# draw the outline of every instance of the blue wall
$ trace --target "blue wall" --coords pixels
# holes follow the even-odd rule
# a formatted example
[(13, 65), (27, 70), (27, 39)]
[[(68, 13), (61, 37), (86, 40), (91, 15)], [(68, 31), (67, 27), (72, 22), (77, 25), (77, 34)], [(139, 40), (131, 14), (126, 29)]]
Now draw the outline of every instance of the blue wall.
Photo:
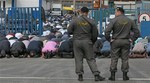
[(141, 35), (144, 39), (145, 36), (150, 36), (150, 21), (142, 21), (140, 27), (141, 31)]

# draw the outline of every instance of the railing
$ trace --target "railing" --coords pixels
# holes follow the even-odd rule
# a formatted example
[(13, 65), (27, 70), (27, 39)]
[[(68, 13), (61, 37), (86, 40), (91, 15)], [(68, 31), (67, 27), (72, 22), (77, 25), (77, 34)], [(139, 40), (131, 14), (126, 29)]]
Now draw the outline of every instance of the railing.
[(39, 34), (43, 31), (42, 30), (41, 28), (43, 27), (39, 27), (39, 22), (40, 24), (39, 19), (40, 21), (41, 17), (39, 14), (42, 12), (38, 10), (41, 10), (37, 7), (28, 8), (26, 7), (27, 8), (21, 7), (23, 8), (14, 7), (10, 7), (12, 8), (0, 8), (0, 32), (6, 34), (11, 33), (15, 33), (19, 32), (25, 34), (31, 34), (36, 33), (34, 34), (41, 35)]
[[(115, 14), (115, 9), (109, 8), (105, 9), (93, 10), (92, 14), (94, 15), (92, 15), (94, 19), (96, 22), (97, 24), (99, 21), (100, 28), (99, 26), (100, 30), (100, 34), (102, 34), (105, 29), (112, 18), (110, 17), (113, 17)], [(145, 13), (150, 14), (150, 9), (142, 9), (139, 8), (135, 9), (125, 9), (125, 15), (129, 18), (135, 21), (135, 22), (138, 26), (139, 30), (140, 28), (140, 23), (138, 21), (138, 16), (139, 18), (140, 14)]]

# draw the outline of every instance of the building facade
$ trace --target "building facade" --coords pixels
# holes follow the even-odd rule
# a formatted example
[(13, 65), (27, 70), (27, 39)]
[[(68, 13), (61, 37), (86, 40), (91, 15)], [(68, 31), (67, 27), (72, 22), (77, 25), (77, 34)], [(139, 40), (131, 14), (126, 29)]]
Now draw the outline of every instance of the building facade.
[(12, 0), (0, 0), (0, 8), (2, 8), (11, 7), (12, 5)]
[[(14, 6), (17, 7), (39, 7), (39, 3), (40, 5), (39, 1), (41, 0), (0, 0), (0, 7), (2, 8), (6, 8)], [(42, 4), (41, 2), (43, 8), (46, 10), (50, 9), (50, 2), (49, 2), (46, 0), (42, 0)]]

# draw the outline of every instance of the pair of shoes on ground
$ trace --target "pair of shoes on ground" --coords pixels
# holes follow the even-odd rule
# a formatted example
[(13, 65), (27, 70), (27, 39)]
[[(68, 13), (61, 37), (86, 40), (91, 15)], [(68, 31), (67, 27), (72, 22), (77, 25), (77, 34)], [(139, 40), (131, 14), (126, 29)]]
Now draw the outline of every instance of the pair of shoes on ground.
[[(127, 72), (123, 72), (123, 80), (125, 81), (129, 80), (129, 77), (127, 76)], [(115, 72), (111, 72), (111, 76), (110, 76), (109, 80), (114, 81), (115, 81)]]
[[(105, 78), (100, 76), (101, 75), (95, 75), (94, 78), (95, 76), (95, 81), (101, 81), (105, 80)], [(129, 78), (127, 74), (127, 72), (123, 72), (123, 80), (125, 81), (129, 80)], [(111, 72), (111, 77), (110, 75), (109, 80), (114, 81), (115, 81), (115, 72)], [(81, 74), (82, 75), (78, 75), (78, 81), (83, 81), (83, 75)]]

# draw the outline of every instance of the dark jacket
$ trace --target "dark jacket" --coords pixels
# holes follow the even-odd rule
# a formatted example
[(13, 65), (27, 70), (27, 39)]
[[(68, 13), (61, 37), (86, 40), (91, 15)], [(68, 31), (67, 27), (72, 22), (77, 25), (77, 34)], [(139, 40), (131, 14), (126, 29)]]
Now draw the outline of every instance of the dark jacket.
[(61, 44), (58, 50), (60, 52), (73, 52), (73, 44), (72, 39), (67, 39), (69, 40), (64, 40)]
[[(128, 18), (124, 15), (120, 15), (116, 17), (108, 24), (108, 26), (105, 31), (105, 36), (108, 41), (111, 41), (111, 39), (132, 39), (134, 42), (140, 35), (140, 33), (133, 20), (132, 20)], [(134, 35), (132, 37), (130, 36), (130, 32), (134, 32)], [(112, 38), (110, 35), (112, 32)]]
[(92, 19), (86, 18), (88, 17), (81, 15), (83, 16), (80, 16), (71, 21), (70, 25), (69, 23), (68, 32), (69, 34), (73, 34), (73, 39), (76, 40), (92, 40), (92, 41), (94, 44), (97, 39), (98, 33), (97, 27), (95, 23)]
[(10, 51), (11, 51), (11, 54), (16, 55), (14, 54), (18, 55), (15, 57), (22, 55), (24, 55), (26, 53), (26, 49), (25, 44), (21, 41), (16, 41), (16, 42), (12, 44)]
[(10, 42), (6, 39), (2, 40), (0, 42), (0, 51), (4, 50), (8, 55), (10, 52)]
[(43, 42), (41, 41), (31, 41), (28, 46), (27, 50), (29, 51), (27, 52), (33, 51), (37, 53), (41, 53), (43, 45)]

